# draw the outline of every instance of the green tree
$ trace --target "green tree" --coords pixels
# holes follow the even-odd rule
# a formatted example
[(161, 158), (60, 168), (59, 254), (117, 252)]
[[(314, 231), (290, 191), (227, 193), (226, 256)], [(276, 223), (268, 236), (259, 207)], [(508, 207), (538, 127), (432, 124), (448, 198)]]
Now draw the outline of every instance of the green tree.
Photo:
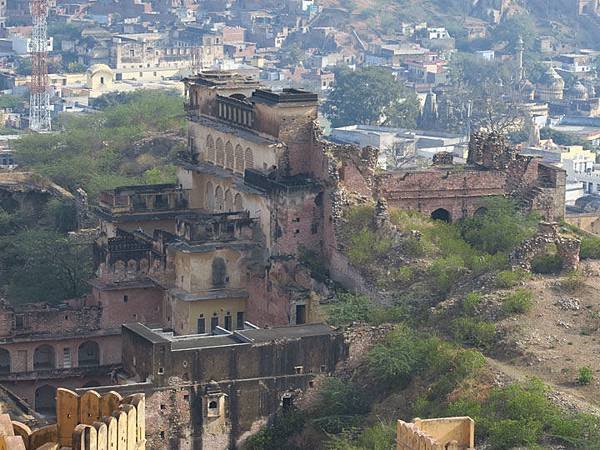
[(416, 95), (408, 90), (402, 83), (397, 81), (391, 73), (380, 67), (366, 67), (355, 71), (345, 68), (336, 69), (336, 81), (333, 89), (324, 106), (325, 113), (331, 121), (334, 127), (350, 125), (354, 124), (414, 128), (419, 111), (419, 105)]
[(7, 293), (10, 299), (19, 303), (40, 301), (55, 302), (80, 296), (88, 290), (87, 281), (92, 274), (91, 246), (73, 241), (72, 239), (57, 232), (37, 229), (22, 231), (15, 235), (0, 240), (0, 265), (6, 270), (8, 283)]
[[(73, 114), (60, 116), (57, 127), (62, 133), (25, 135), (15, 146), (15, 158), (22, 167), (47, 177), (61, 186), (71, 189), (82, 186), (88, 193), (93, 202), (100, 191), (120, 185), (174, 181), (174, 169), (170, 164), (181, 147), (183, 139), (176, 137), (183, 134), (184, 119), (182, 101), (180, 97), (160, 92), (141, 91), (107, 101), (104, 109), (94, 114), (79, 115)], [(152, 140), (155, 136), (161, 139)]]

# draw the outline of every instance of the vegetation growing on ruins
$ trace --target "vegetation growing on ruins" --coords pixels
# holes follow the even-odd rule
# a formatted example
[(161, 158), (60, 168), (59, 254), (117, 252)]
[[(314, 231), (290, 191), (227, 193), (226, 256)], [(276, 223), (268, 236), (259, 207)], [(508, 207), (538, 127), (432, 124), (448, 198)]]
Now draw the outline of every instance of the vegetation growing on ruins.
[[(517, 244), (535, 234), (538, 219), (534, 214), (523, 215), (509, 199), (491, 199), (488, 204), (486, 212), (455, 224), (432, 220), (418, 213), (393, 209), (389, 212), (391, 222), (403, 236), (400, 242), (395, 242), (391, 237), (376, 230), (373, 225), (374, 207), (369, 205), (354, 206), (347, 211), (341, 237), (348, 243), (346, 253), (351, 262), (362, 271), (367, 279), (375, 281), (376, 286), (399, 290), (409, 287), (415, 282), (422, 283), (423, 275), (427, 275), (429, 291), (439, 297), (447, 296), (460, 280), (506, 269), (508, 262), (508, 255)], [(501, 272), (500, 279), (505, 283), (517, 282), (519, 275)]]
[(162, 92), (140, 91), (132, 94), (97, 102), (105, 107), (95, 114), (71, 114), (62, 116), (57, 126), (62, 132), (55, 134), (33, 134), (25, 136), (16, 144), (15, 153), (16, 160), (23, 168), (48, 177), (58, 184), (69, 189), (83, 187), (93, 201), (100, 191), (122, 185), (170, 182), (174, 181), (174, 167), (171, 163), (177, 151), (181, 150), (184, 120), (181, 97)]
[[(362, 364), (337, 386), (343, 386), (344, 399), (338, 411), (327, 410), (327, 423), (337, 423), (336, 428), (318, 429), (318, 413), (322, 399), (311, 407), (302, 426), (289, 434), (287, 442), (314, 442), (315, 434), (328, 432), (327, 449), (379, 449), (393, 446), (393, 421), (398, 418), (459, 416), (468, 415), (476, 420), (477, 441), (495, 449), (560, 445), (573, 449), (597, 448), (600, 437), (600, 418), (584, 413), (566, 412), (548, 398), (548, 386), (536, 379), (521, 383), (514, 382), (499, 386), (491, 379), (491, 369), (482, 353), (493, 354), (505, 330), (498, 324), (503, 318), (527, 314), (537, 302), (532, 290), (524, 286), (533, 276), (521, 269), (510, 269), (508, 256), (518, 244), (534, 235), (539, 220), (537, 216), (524, 214), (508, 199), (494, 199), (486, 206), (487, 212), (454, 224), (433, 221), (418, 213), (390, 209), (389, 214), (391, 223), (399, 234), (390, 233), (389, 228), (377, 229), (374, 224), (375, 208), (370, 205), (355, 206), (346, 211), (340, 235), (349, 260), (377, 290), (377, 295), (338, 294), (325, 308), (329, 322), (335, 325), (347, 325), (355, 322), (396, 323), (395, 329), (371, 349)], [(547, 252), (534, 260), (534, 266), (553, 274), (562, 271), (562, 262), (552, 245)], [(555, 288), (560, 292), (573, 293), (582, 288), (583, 276), (579, 270), (563, 273)], [(563, 230), (581, 237), (584, 257), (595, 257), (596, 239), (571, 226), (563, 225)], [(360, 418), (342, 408), (358, 392), (370, 392)], [(584, 366), (574, 377), (581, 386), (591, 382), (594, 373)], [(328, 385), (321, 392), (327, 393), (332, 387)], [(263, 431), (271, 434), (275, 428)]]

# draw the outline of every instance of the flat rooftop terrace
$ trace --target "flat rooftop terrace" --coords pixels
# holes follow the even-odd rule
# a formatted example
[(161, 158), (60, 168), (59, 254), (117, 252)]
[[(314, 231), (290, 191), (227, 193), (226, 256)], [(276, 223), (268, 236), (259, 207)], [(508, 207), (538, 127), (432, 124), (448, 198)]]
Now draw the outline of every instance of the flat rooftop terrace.
[(140, 323), (124, 325), (129, 329), (153, 343), (165, 343), (170, 342), (172, 351), (192, 350), (205, 348), (224, 347), (236, 345), (247, 345), (283, 340), (294, 340), (306, 337), (329, 335), (332, 331), (332, 327), (322, 323), (285, 326), (261, 329), (249, 322), (245, 322), (245, 329), (230, 331), (220, 327), (216, 327), (215, 334), (197, 335), (176, 335), (171, 331), (160, 329), (151, 329)]

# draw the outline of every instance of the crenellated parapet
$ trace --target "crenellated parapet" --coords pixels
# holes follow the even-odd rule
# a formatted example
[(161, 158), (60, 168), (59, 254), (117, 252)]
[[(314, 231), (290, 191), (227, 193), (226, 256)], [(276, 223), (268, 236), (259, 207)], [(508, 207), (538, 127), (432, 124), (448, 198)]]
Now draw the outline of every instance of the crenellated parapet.
[(111, 449), (128, 450), (144, 450), (146, 441), (145, 436), (145, 394), (134, 394), (124, 398), (119, 394), (112, 391), (100, 396), (96, 391), (88, 391), (81, 395), (67, 389), (59, 388), (57, 392), (56, 415), (57, 423), (33, 430), (21, 422), (11, 421), (9, 414), (0, 414), (0, 448), (8, 450), (107, 450)]
[(411, 424), (398, 419), (397, 428), (397, 450), (475, 450), (474, 437), (474, 421), (468, 417), (452, 417), (448, 418), (428, 419), (423, 420), (416, 417)]

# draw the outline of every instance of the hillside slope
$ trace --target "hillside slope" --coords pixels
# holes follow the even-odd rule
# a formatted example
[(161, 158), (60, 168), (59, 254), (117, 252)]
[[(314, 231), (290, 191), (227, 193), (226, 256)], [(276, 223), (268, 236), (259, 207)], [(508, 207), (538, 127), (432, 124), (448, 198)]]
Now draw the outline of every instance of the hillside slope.
[[(395, 31), (400, 22), (426, 21), (432, 24), (446, 25), (451, 31), (459, 30), (466, 17), (473, 16), (488, 20), (484, 13), (490, 7), (498, 7), (500, 0), (480, 0), (476, 2), (469, 0), (322, 0), (322, 4), (326, 9), (322, 21), (326, 22), (332, 18), (328, 16), (328, 8), (347, 11), (346, 24), (372, 37)], [(515, 16), (527, 16), (535, 26), (534, 35), (549, 35), (558, 39), (561, 43), (581, 47), (597, 47), (600, 35), (600, 21), (598, 17), (578, 15), (576, 0), (504, 0), (503, 21)]]

